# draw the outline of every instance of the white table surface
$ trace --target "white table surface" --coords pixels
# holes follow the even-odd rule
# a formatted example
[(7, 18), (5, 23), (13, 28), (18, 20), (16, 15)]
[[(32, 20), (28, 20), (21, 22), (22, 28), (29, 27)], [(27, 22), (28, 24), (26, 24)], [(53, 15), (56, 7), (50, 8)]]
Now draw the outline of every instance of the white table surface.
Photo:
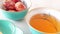
[[(60, 1), (59, 3), (60, 0), (31, 0), (32, 4), (31, 8), (42, 7), (51, 7), (56, 9), (60, 9)], [(13, 22), (11, 23), (13, 23), (22, 30), (24, 34), (31, 34), (31, 31), (30, 33), (29, 28), (25, 20), (18, 21), (14, 21), (4, 17), (1, 13), (0, 11), (0, 19), (9, 20)]]

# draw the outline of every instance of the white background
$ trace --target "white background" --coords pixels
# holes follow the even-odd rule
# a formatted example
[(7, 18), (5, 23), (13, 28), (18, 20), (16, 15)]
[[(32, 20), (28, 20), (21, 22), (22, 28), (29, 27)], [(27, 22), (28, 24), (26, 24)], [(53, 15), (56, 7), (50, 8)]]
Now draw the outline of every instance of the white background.
[[(60, 8), (60, 0), (31, 0), (32, 4), (31, 8), (41, 7), (45, 7), (54, 8), (59, 10)], [(31, 33), (28, 28), (29, 28), (25, 21), (25, 20), (18, 21), (14, 21), (10, 20), (11, 21), (25, 33), (23, 34), (31, 34)], [(0, 11), (0, 19), (4, 19), (8, 20), (10, 19), (5, 18), (1, 13)], [(18, 34), (18, 33), (17, 32), (17, 34)]]
[(31, 0), (32, 2), (32, 7), (47, 7), (51, 8), (58, 9), (60, 10), (60, 0)]

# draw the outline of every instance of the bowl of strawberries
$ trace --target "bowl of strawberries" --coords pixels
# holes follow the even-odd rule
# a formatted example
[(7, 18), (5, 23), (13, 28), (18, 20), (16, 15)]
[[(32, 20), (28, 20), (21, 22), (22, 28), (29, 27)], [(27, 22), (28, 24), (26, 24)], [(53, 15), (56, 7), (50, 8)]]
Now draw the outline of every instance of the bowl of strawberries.
[(0, 10), (4, 16), (10, 19), (15, 20), (19, 20), (23, 19), (26, 15), (28, 11), (28, 10), (31, 6), (31, 1), (29, 0), (5, 0), (2, 4), (1, 8), (2, 7)]

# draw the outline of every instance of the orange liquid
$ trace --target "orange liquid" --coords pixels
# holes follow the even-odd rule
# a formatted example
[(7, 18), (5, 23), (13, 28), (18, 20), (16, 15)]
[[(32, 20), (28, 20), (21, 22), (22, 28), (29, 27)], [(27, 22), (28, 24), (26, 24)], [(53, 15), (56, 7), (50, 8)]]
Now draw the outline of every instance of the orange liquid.
[(60, 23), (58, 26), (58, 21), (56, 20), (57, 19), (52, 16), (45, 14), (37, 14), (33, 16), (32, 17), (30, 20), (30, 24), (31, 26), (39, 31), (50, 33), (55, 33), (59, 31), (60, 33)]

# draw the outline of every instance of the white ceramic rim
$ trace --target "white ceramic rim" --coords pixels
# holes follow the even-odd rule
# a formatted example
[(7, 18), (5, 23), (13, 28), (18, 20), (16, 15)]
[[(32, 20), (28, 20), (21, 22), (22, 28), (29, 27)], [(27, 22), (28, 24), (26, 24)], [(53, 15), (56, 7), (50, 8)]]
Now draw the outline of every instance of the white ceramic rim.
[[(37, 7), (39, 8), (35, 8), (29, 11), (29, 12), (26, 16), (25, 19), (27, 23), (29, 26), (30, 27), (39, 32), (46, 33), (48, 32), (46, 32), (38, 31), (38, 30), (34, 28), (29, 24), (27, 20), (28, 18), (27, 17), (30, 12), (34, 10), (39, 9), (45, 9), (52, 10), (56, 11), (60, 13), (59, 10), (53, 9), (53, 8), (41, 7)], [(58, 31), (57, 33), (59, 33)], [(49, 32), (49, 34), (50, 34), (50, 33)], [(53, 32), (53, 34), (54, 34), (54, 33)]]

